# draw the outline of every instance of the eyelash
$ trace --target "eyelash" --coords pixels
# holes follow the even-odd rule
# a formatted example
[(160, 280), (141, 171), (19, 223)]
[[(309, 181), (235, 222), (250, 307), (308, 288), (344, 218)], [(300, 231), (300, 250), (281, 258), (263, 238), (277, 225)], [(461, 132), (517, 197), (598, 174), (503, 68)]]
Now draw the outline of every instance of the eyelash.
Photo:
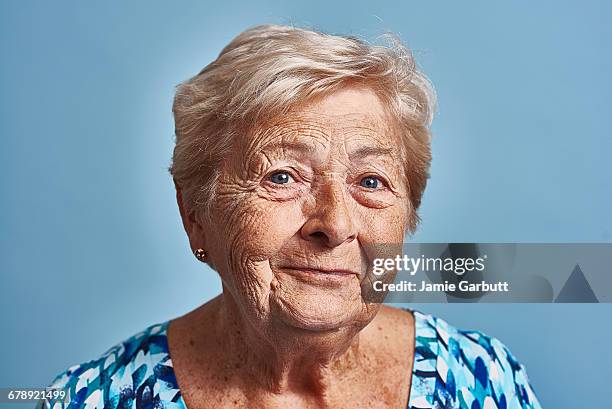
[[(380, 175), (376, 174), (364, 174), (357, 177), (357, 186), (367, 191), (375, 191), (383, 189), (388, 189), (390, 184), (386, 178)], [(287, 183), (275, 183), (270, 180), (273, 175), (280, 173), (286, 173), (292, 178), (294, 183), (301, 180), (292, 169), (277, 169), (270, 172), (265, 176), (264, 181), (271, 184), (276, 188), (287, 188), (290, 186), (284, 186), (292, 184), (291, 182)], [(367, 188), (361, 185), (361, 181), (366, 178), (373, 178), (379, 181), (383, 185), (376, 188)]]
[[(366, 175), (362, 175), (357, 178), (359, 187), (369, 191), (373, 191), (378, 190), (385, 188), (389, 188), (389, 184), (388, 180), (384, 177), (380, 175), (376, 174), (364, 174)], [(367, 188), (361, 185), (361, 181), (367, 178), (373, 178), (377, 180), (381, 183), (382, 186), (373, 189), (369, 188)]]
[(289, 169), (277, 169), (268, 173), (264, 178), (264, 182), (270, 183), (276, 187), (283, 188), (284, 188), (288, 187), (283, 185), (288, 185), (292, 183), (290, 182), (281, 184), (272, 182), (271, 179), (272, 176), (279, 173), (285, 173), (289, 175), (293, 180), (295, 182), (299, 181), (301, 179), (295, 174), (297, 173)]

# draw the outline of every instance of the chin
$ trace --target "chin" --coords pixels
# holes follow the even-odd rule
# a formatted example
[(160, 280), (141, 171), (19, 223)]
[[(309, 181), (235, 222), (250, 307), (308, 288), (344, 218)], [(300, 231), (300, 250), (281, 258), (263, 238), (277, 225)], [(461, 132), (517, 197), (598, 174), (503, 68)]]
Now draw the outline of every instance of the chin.
[(287, 326), (295, 329), (321, 333), (328, 332), (336, 332), (344, 328), (349, 328), (359, 326), (365, 319), (361, 303), (352, 303), (348, 304), (344, 302), (340, 303), (325, 299), (308, 300), (292, 298), (289, 302), (280, 297), (273, 297), (270, 300), (271, 311), (276, 317), (280, 321)]

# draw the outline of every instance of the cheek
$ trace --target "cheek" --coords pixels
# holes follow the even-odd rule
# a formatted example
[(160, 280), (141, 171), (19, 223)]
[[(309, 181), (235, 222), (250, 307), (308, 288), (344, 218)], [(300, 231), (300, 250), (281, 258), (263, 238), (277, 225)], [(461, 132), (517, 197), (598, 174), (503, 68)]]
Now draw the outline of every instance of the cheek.
[(245, 206), (244, 212), (245, 217), (237, 222), (237, 228), (240, 232), (244, 247), (250, 258), (255, 258), (260, 261), (266, 260), (275, 255), (283, 246), (287, 242), (298, 233), (304, 221), (304, 215), (300, 203), (296, 201), (286, 202), (255, 201)]
[(381, 209), (361, 208), (359, 217), (362, 221), (363, 225), (360, 233), (360, 237), (362, 244), (395, 244), (403, 242), (408, 219), (408, 213), (399, 206), (394, 206)]
[(264, 200), (258, 197), (243, 197), (243, 201), (238, 197), (231, 203), (225, 203), (221, 208), (218, 224), (220, 233), (217, 240), (224, 243), (220, 257), (226, 265), (225, 270), (232, 275), (240, 275), (242, 279), (260, 281), (263, 286), (271, 277), (270, 269), (266, 267), (272, 257), (279, 252), (283, 245), (297, 233), (303, 223), (302, 205), (298, 201), (284, 202), (279, 202)]

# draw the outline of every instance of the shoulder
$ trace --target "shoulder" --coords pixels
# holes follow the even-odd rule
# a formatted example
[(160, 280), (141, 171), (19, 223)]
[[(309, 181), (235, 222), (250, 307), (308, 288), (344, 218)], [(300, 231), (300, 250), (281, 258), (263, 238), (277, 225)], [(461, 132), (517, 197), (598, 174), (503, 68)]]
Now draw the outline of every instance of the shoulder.
[(443, 407), (453, 407), (457, 406), (475, 408), (541, 408), (528, 379), (526, 369), (500, 340), (478, 331), (458, 329), (439, 318), (414, 311), (416, 335), (414, 381), (423, 391), (423, 396), (430, 396), (431, 404), (437, 403)]
[(405, 340), (414, 338), (414, 319), (413, 314), (409, 311), (391, 307), (383, 304), (380, 308), (374, 319), (362, 330), (361, 337), (366, 343), (381, 355), (386, 356), (399, 356), (412, 346)]
[(387, 330), (392, 330), (396, 329), (404, 334), (407, 328), (411, 330), (414, 326), (414, 316), (412, 312), (404, 309), (396, 308), (382, 304), (376, 316), (371, 323), (384, 327)]
[(180, 396), (168, 351), (166, 332), (168, 322), (153, 325), (112, 347), (98, 358), (71, 367), (58, 375), (49, 387), (64, 390), (67, 397), (63, 403), (55, 400), (39, 406), (53, 409), (68, 408), (96, 408), (158, 407), (160, 400), (175, 402)]

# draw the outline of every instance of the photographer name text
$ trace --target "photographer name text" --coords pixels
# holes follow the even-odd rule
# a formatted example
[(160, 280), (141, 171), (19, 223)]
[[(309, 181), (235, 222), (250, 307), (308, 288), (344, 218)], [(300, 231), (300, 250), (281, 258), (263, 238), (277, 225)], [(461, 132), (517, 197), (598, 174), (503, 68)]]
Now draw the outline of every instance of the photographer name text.
[(510, 290), (508, 282), (502, 281), (491, 283), (485, 281), (477, 282), (470, 282), (466, 280), (462, 280), (457, 283), (453, 283), (446, 281), (443, 283), (431, 283), (423, 280), (419, 283), (407, 281), (401, 281), (397, 283), (385, 283), (381, 281), (374, 281), (373, 286), (374, 290), (380, 292), (443, 292), (447, 293), (460, 292), (509, 292)]

